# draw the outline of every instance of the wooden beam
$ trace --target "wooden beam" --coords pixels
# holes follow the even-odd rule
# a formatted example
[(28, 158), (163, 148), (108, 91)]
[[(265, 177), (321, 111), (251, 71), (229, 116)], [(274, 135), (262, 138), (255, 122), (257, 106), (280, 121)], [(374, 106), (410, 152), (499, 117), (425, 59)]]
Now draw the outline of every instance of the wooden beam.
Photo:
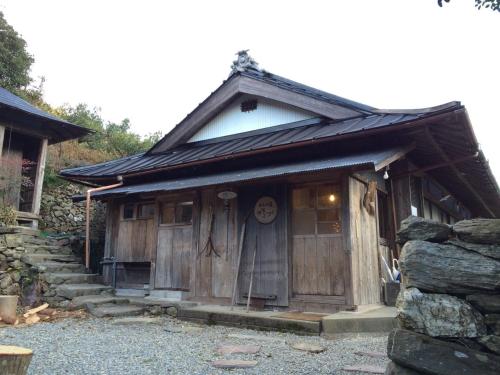
[[(48, 138), (41, 139), (39, 153), (37, 163), (37, 167), (36, 176), (34, 184), (34, 194), (32, 206), (32, 211), (35, 215), (39, 215), (40, 211), (41, 198), (43, 185), (44, 175), (46, 160), (48, 144)], [(37, 222), (32, 223), (36, 228)]]
[(0, 164), (1, 166), (1, 161), (3, 153), (3, 147), (5, 131), (5, 126), (1, 125), (0, 126)]
[(432, 135), (428, 127), (426, 127), (424, 131), (427, 138), (430, 143), (441, 157), (443, 161), (448, 163), (453, 171), (457, 177), (470, 191), (474, 196), (481, 204), (486, 211), (492, 216), (490, 217), (495, 217), (495, 213), (491, 210), (487, 204), (483, 199), (477, 192), (473, 186), (464, 178), (462, 174), (456, 166), (440, 146)]
[(405, 155), (416, 147), (416, 143), (413, 143), (403, 148), (398, 152), (392, 155), (391, 156), (375, 165), (375, 171), (378, 171), (390, 164), (404, 157)]

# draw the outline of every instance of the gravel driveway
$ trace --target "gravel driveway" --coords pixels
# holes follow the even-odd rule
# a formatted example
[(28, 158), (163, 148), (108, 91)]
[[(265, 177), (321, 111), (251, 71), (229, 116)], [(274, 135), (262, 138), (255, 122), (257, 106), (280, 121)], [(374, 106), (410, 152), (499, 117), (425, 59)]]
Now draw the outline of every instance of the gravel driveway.
[[(49, 323), (41, 323), (26, 327), (0, 329), (0, 342), (4, 345), (17, 345), (33, 349), (35, 354), (28, 373), (32, 375), (86, 374), (127, 375), (161, 374), (356, 374), (340, 370), (344, 365), (367, 364), (385, 366), (388, 359), (354, 355), (356, 351), (386, 352), (387, 334), (374, 334), (358, 336), (345, 336), (330, 340), (318, 337), (300, 336), (288, 333), (262, 332), (218, 326), (200, 326), (162, 317), (154, 324), (116, 324), (117, 320), (92, 318), (80, 319), (67, 319)], [(258, 361), (257, 367), (248, 369), (228, 370), (212, 368), (211, 362), (218, 359), (242, 359)], [(220, 355), (214, 350), (221, 344), (249, 344), (262, 346), (258, 354), (238, 354)], [(305, 342), (322, 346), (327, 349), (323, 353), (313, 354), (292, 349), (289, 343)]]

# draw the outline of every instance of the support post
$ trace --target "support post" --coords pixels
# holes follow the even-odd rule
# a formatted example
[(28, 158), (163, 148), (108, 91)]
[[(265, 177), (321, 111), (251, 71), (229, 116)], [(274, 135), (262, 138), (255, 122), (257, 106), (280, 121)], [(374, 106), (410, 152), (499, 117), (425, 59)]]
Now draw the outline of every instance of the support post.
[[(48, 138), (41, 139), (37, 163), (37, 167), (36, 176), (34, 184), (34, 192), (32, 206), (32, 211), (35, 215), (39, 215), (40, 211), (41, 200), (43, 184), (45, 167), (47, 154), (48, 144)], [(33, 220), (32, 228), (38, 228), (38, 220)]]

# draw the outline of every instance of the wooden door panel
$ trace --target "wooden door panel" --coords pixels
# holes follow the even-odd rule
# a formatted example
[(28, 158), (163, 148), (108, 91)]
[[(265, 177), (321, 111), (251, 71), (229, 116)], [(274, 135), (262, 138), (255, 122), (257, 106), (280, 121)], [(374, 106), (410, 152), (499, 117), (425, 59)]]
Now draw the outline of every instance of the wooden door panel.
[(171, 288), (171, 270), (172, 251), (173, 233), (174, 233), (172, 228), (160, 228), (158, 231), (158, 236), (157, 255), (156, 259), (155, 282), (155, 287), (160, 288)]

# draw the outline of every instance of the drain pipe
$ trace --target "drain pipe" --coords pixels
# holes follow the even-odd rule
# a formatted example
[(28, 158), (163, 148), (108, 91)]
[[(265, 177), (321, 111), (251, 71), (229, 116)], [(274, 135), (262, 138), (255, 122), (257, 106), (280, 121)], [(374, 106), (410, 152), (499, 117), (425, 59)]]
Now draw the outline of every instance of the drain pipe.
[(85, 249), (85, 265), (87, 270), (91, 269), (90, 268), (90, 212), (91, 194), (94, 192), (106, 190), (121, 186), (123, 185), (123, 176), (117, 176), (118, 183), (115, 184), (88, 189), (86, 193), (86, 226)]

